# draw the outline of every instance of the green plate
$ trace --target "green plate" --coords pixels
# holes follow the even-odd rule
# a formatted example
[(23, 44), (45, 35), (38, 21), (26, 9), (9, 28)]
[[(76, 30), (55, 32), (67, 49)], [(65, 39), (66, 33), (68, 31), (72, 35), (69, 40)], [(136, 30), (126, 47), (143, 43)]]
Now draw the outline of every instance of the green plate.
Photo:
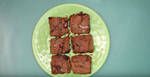
[[(40, 19), (37, 23), (34, 32), (33, 30), (32, 42), (33, 52), (36, 59), (38, 63), (44, 71), (50, 75), (50, 76), (65, 77), (83, 77), (90, 76), (96, 72), (100, 68), (101, 68), (105, 61), (108, 55), (109, 50), (110, 46), (110, 38), (108, 30), (104, 22), (99, 15), (89, 8), (86, 7), (78, 4), (63, 4), (61, 5), (60, 5), (48, 10)], [(81, 12), (81, 11), (90, 15), (90, 22), (91, 30), (90, 34), (92, 34), (94, 41), (94, 51), (92, 55), (90, 55), (92, 58), (91, 74), (73, 74), (72, 72), (68, 74), (59, 74), (55, 75), (51, 73), (51, 68), (50, 63), (52, 54), (50, 54), (50, 45), (49, 41), (51, 38), (50, 34), (49, 36), (50, 29), (49, 31), (48, 17), (53, 16), (59, 17), (70, 16), (72, 14)], [(71, 52), (72, 53), (66, 54), (70, 56), (74, 55), (71, 50)]]

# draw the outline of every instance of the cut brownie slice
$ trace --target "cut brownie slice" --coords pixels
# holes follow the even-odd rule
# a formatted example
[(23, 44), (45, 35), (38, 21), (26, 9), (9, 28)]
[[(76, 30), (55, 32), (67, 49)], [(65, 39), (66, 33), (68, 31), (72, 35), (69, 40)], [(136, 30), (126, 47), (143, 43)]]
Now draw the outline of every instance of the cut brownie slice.
[(59, 74), (70, 73), (71, 68), (71, 64), (70, 59), (68, 56), (64, 55), (53, 55), (52, 58), (51, 64), (51, 68), (52, 74)]
[(66, 38), (54, 38), (50, 40), (50, 50), (52, 54), (60, 54), (69, 53), (70, 51), (69, 43), (70, 39), (69, 37), (64, 37)]
[(91, 57), (87, 55), (75, 55), (77, 56), (73, 56), (71, 59), (71, 62), (73, 73), (80, 74), (90, 74), (91, 72)]
[(92, 53), (94, 49), (92, 36), (90, 35), (81, 35), (73, 37), (72, 38), (71, 40), (72, 44), (73, 52), (76, 53), (84, 53), (88, 52)]
[(68, 21), (67, 17), (62, 18), (64, 17), (49, 17), (50, 33), (51, 36), (55, 36), (59, 37), (69, 32), (68, 27)]
[(91, 32), (90, 31), (90, 16), (88, 14), (80, 12), (81, 13), (71, 15), (70, 18), (70, 28), (72, 33), (79, 34), (83, 34)]

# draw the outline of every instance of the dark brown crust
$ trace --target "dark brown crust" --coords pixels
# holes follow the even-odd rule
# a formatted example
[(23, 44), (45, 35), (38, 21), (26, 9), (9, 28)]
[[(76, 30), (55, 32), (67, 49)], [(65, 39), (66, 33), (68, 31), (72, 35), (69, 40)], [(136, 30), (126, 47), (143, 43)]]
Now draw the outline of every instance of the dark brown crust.
[(92, 53), (94, 51), (93, 40), (91, 35), (80, 35), (78, 36), (72, 37), (71, 39), (73, 51), (75, 53), (85, 53), (89, 52)]
[(73, 73), (78, 74), (90, 74), (91, 72), (91, 57), (87, 55), (75, 55), (77, 56), (73, 56), (71, 59), (71, 61), (72, 69)]
[(59, 74), (70, 73), (71, 69), (71, 65), (70, 58), (68, 56), (64, 55), (53, 55), (52, 57), (51, 66), (51, 70), (52, 74)]
[(50, 50), (52, 54), (63, 54), (71, 52), (70, 51), (70, 43), (69, 45), (70, 38), (68, 37), (64, 37), (66, 38), (54, 38), (50, 40)]
[(49, 21), (50, 31), (50, 35), (53, 36), (60, 37), (65, 34), (67, 34), (69, 32), (68, 27), (68, 18), (66, 17), (49, 17)]
[(79, 34), (86, 34), (90, 32), (90, 16), (88, 14), (80, 12), (81, 13), (74, 14), (70, 16), (70, 28), (72, 33)]

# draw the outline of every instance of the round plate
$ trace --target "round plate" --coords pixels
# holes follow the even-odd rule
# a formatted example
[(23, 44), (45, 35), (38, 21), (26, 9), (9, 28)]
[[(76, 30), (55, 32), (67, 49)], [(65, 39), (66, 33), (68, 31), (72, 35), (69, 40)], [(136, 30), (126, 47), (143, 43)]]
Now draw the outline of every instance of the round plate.
[[(64, 5), (60, 5), (48, 10), (40, 19), (37, 23), (34, 32), (33, 30), (32, 42), (33, 52), (36, 59), (38, 63), (45, 72), (52, 76), (63, 77), (75, 77), (90, 76), (96, 72), (100, 68), (101, 68), (105, 61), (107, 57), (109, 51), (110, 43), (110, 39), (108, 30), (104, 22), (99, 15), (92, 10), (84, 6), (77, 4), (62, 4)], [(94, 52), (90, 56), (92, 57), (91, 74), (75, 74), (72, 72), (68, 74), (59, 74), (55, 75), (51, 73), (51, 68), (50, 63), (52, 54), (50, 54), (50, 43), (49, 41), (51, 37), (49, 33), (50, 32), (48, 20), (48, 17), (52, 16), (55, 17), (55, 16), (58, 17), (70, 16), (72, 14), (81, 12), (81, 11), (90, 15), (90, 24), (91, 30), (90, 34), (93, 36), (94, 44)], [(72, 50), (70, 54), (69, 52), (69, 56), (71, 56), (73, 55)]]

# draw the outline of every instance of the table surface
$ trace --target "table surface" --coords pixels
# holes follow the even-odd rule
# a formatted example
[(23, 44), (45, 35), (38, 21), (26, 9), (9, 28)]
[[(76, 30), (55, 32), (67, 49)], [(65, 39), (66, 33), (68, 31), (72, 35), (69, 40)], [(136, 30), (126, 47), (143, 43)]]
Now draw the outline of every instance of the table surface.
[(101, 15), (107, 26), (110, 32), (111, 40), (111, 46), (109, 55), (106, 62), (105, 63), (102, 68), (97, 71), (93, 76), (94, 77), (103, 76), (101, 77), (124, 76), (150, 76), (150, 59), (149, 61), (150, 55), (150, 24), (150, 8), (149, 10), (150, 4), (150, 0), (0, 0), (0, 76), (22, 76), (20, 77), (27, 76), (31, 76), (31, 77), (35, 76), (46, 77), (48, 76), (40, 67), (37, 63), (33, 55), (32, 50), (32, 42), (31, 44), (32, 37), (32, 33), (34, 29), (36, 23), (43, 14), (49, 9), (60, 4), (69, 3), (75, 3), (84, 5), (89, 7), (96, 11), (99, 15)]

